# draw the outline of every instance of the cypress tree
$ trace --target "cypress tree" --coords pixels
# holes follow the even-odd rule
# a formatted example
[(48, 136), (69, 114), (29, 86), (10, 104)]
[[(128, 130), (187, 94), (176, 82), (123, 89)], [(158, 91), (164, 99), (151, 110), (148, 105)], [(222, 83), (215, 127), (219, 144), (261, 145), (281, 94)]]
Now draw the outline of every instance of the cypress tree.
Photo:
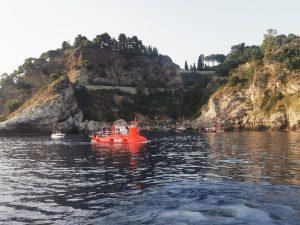
[(188, 70), (189, 70), (187, 61), (185, 61), (184, 69), (187, 71)]
[(193, 67), (193, 71), (196, 71), (196, 66), (194, 62)]
[(204, 56), (202, 53), (198, 58), (197, 66), (197, 70), (199, 71), (203, 69), (204, 65), (203, 59), (204, 61)]

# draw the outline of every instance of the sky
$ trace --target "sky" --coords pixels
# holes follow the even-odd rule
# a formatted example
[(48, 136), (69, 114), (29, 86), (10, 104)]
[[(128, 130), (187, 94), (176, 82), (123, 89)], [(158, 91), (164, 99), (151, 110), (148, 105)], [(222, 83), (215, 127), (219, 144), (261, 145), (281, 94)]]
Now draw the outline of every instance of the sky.
[(261, 43), (263, 36), (267, 29), (272, 28), (277, 29), (279, 33), (290, 34), (288, 33), (300, 34), (300, 0), (217, 0), (213, 1), (195, 0), (0, 0), (0, 74), (5, 72), (10, 73), (30, 57), (39, 57), (43, 52), (60, 47), (63, 40), (72, 42), (77, 34), (82, 34), (92, 39), (98, 34), (107, 32), (112, 36), (117, 37), (119, 33), (124, 33), (128, 36), (136, 35), (142, 40), (144, 44), (156, 46), (161, 54), (170, 56), (174, 62), (183, 67), (185, 59), (190, 64), (197, 61), (198, 55), (203, 54), (222, 53), (227, 55), (232, 45), (244, 42), (249, 45)]

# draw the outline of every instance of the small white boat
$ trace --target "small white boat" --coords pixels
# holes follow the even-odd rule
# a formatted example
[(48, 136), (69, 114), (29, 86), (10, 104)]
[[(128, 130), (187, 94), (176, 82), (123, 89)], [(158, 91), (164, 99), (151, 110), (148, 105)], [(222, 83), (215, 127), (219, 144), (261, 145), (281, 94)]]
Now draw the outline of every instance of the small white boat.
[(65, 134), (61, 133), (53, 133), (51, 136), (51, 138), (56, 139), (61, 139), (65, 137)]
[(176, 128), (176, 132), (179, 133), (185, 132), (187, 129), (185, 126), (179, 126)]

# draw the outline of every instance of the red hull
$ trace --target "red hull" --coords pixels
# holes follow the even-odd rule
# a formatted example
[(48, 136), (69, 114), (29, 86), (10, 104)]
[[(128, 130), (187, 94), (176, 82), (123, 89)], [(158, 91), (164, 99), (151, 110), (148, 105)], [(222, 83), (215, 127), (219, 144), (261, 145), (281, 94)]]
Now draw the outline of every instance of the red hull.
[(138, 152), (145, 144), (141, 143), (129, 143), (125, 144), (121, 143), (110, 143), (98, 142), (94, 142), (92, 146), (93, 150), (98, 151), (100, 150), (103, 151), (103, 149), (113, 150), (117, 152), (122, 151), (129, 151), (134, 154)]
[(96, 136), (92, 137), (92, 142), (95, 143), (121, 143), (125, 144), (130, 143), (145, 143), (149, 141), (144, 137), (142, 136), (141, 135), (132, 137), (133, 136), (127, 135), (120, 135), (114, 134), (116, 135), (112, 135), (105, 137), (98, 137)]

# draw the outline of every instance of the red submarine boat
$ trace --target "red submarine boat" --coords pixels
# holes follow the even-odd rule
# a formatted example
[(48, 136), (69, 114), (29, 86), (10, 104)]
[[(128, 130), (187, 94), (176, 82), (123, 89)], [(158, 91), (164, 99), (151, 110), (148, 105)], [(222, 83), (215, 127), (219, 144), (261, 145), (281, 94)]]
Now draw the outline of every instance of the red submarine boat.
[(146, 138), (140, 134), (140, 130), (138, 126), (138, 122), (136, 121), (132, 121), (130, 126), (118, 126), (114, 125), (112, 126), (110, 131), (102, 131), (93, 133), (91, 137), (91, 142), (94, 143), (116, 143), (123, 144), (146, 143), (148, 142), (147, 138)]

